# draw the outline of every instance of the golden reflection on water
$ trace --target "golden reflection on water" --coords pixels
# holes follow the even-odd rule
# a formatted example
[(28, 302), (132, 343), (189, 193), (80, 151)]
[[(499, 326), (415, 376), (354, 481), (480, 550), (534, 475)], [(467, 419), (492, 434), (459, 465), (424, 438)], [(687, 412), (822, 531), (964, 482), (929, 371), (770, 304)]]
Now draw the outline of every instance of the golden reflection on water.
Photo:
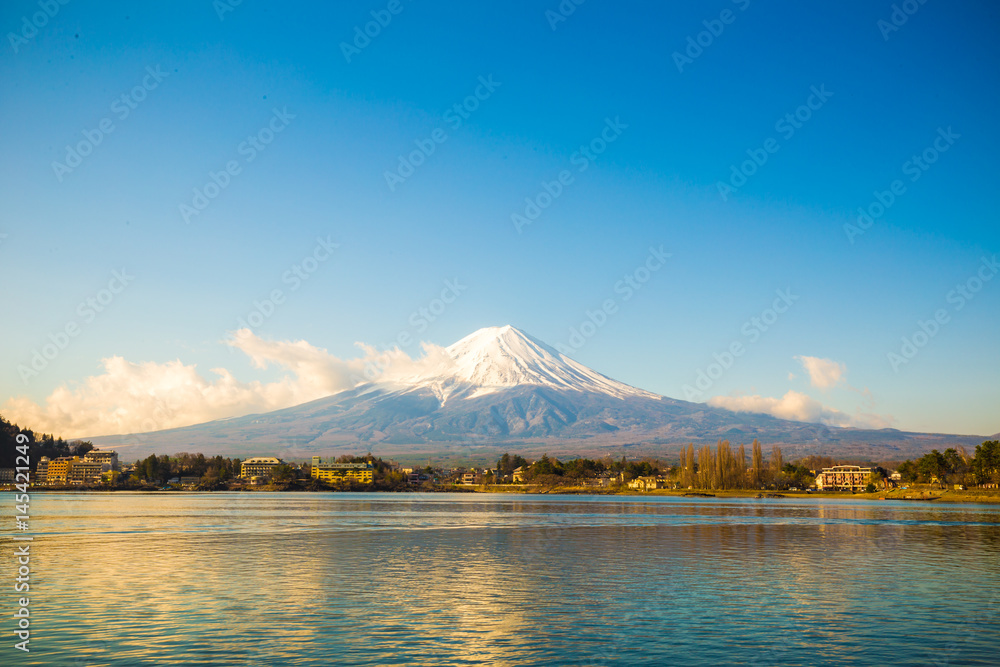
[(973, 620), (993, 590), (1000, 590), (998, 511), (992, 508), (870, 504), (712, 500), (364, 494), (117, 494), (38, 494), (33, 551), (33, 654), (13, 664), (519, 664), (754, 663), (851, 664), (861, 652), (875, 661), (923, 662), (955, 632), (955, 619), (964, 619), (962, 655), (971, 661), (1000, 651), (996, 631)]

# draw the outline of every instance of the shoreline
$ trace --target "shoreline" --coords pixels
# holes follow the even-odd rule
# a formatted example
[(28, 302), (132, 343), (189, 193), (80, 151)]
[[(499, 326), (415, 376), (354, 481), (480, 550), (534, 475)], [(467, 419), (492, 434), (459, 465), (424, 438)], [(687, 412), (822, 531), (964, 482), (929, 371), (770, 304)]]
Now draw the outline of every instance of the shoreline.
[(530, 495), (560, 494), (567, 495), (594, 495), (644, 497), (698, 497), (768, 499), (794, 499), (798, 500), (817, 499), (918, 502), (967, 503), (1000, 504), (1000, 490), (989, 489), (957, 491), (944, 489), (899, 489), (885, 492), (867, 493), (758, 490), (734, 489), (730, 490), (682, 489), (661, 489), (643, 492), (624, 490), (602, 492), (580, 487), (571, 487), (563, 489), (504, 489), (491, 487), (477, 491), (481, 493), (508, 493)]
[[(519, 485), (445, 487), (428, 491), (354, 488), (350, 489), (281, 488), (271, 485), (261, 486), (214, 490), (167, 488), (42, 487), (32, 487), (30, 492), (61, 493), (106, 493), (125, 492), (148, 493), (330, 493), (443, 494), (479, 494), (488, 493), (518, 495), (558, 495), (624, 497), (640, 498), (647, 497), (677, 497), (735, 499), (743, 498), (764, 500), (777, 499), (809, 500), (814, 499), (860, 501), (892, 501), (922, 503), (931, 502), (953, 504), (1000, 504), (1000, 489), (978, 489), (959, 491), (944, 489), (911, 488), (872, 493), (785, 491), (769, 490), (749, 490), (661, 489), (642, 492), (626, 489), (597, 489), (590, 487), (554, 487)], [(1, 487), (0, 491), (14, 491), (13, 487)]]

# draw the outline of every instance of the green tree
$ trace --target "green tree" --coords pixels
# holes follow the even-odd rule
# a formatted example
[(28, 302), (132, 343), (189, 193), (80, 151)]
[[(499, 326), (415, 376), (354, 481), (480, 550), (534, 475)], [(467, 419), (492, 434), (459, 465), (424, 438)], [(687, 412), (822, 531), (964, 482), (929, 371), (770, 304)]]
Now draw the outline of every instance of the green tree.
[(996, 482), (1000, 482), (1000, 441), (994, 440), (984, 442), (976, 447), (975, 453), (970, 466), (973, 475), (977, 484), (984, 484)]
[(563, 463), (564, 475), (575, 479), (592, 478), (597, 476), (606, 471), (606, 464), (602, 461), (598, 461), (585, 458), (577, 458)]
[(942, 456), (944, 460), (944, 479), (951, 483), (956, 483), (964, 481), (966, 475), (969, 471), (970, 467), (968, 458), (964, 451), (960, 451), (954, 448), (947, 448)]
[(563, 465), (556, 459), (549, 458), (545, 453), (541, 458), (530, 466), (528, 470), (529, 477), (533, 479), (543, 475), (563, 475)]
[(173, 466), (168, 455), (164, 455), (157, 459), (155, 479), (162, 484), (166, 484), (167, 480), (174, 476)]
[(637, 462), (630, 462), (625, 465), (626, 481), (640, 477), (651, 476), (655, 476), (659, 474), (659, 468), (650, 461), (641, 461)]
[(496, 466), (498, 474), (502, 476), (511, 474), (514, 468), (511, 467), (511, 458), (509, 454), (505, 452), (498, 461)]
[(783, 466), (781, 480), (782, 488), (786, 488), (795, 487), (800, 489), (809, 487), (815, 480), (809, 468), (799, 463), (788, 463)]
[(919, 477), (919, 471), (915, 463), (909, 460), (907, 460), (898, 466), (897, 470), (900, 474), (901, 481), (908, 483), (915, 483)]
[(934, 449), (917, 461), (917, 467), (921, 482), (930, 483), (934, 479), (943, 480), (947, 470), (947, 463), (943, 455), (938, 450)]
[(88, 441), (85, 442), (77, 441), (71, 445), (71, 455), (75, 456), (84, 457), (89, 452), (95, 448), (92, 443)]
[(286, 463), (282, 463), (271, 470), (271, 478), (274, 483), (279, 484), (287, 484), (295, 481), (296, 477), (296, 472), (294, 468)]
[(510, 477), (516, 468), (527, 466), (529, 461), (518, 455), (511, 456), (509, 453), (504, 453), (500, 458), (497, 465), (498, 475)]

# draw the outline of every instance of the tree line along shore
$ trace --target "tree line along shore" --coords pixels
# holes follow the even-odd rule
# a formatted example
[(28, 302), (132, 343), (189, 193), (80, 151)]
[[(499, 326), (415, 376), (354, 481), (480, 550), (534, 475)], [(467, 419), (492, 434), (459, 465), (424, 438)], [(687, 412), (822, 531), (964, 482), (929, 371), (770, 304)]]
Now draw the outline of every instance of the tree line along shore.
[[(646, 493), (663, 495), (768, 496), (845, 496), (844, 490), (817, 489), (817, 475), (825, 469), (844, 464), (866, 466), (871, 472), (866, 485), (845, 494), (861, 498), (964, 500), (1000, 501), (1000, 441), (985, 441), (971, 454), (960, 447), (930, 452), (920, 458), (896, 463), (838, 459), (826, 456), (809, 456), (786, 462), (779, 446), (766, 452), (756, 439), (747, 447), (720, 440), (715, 447), (687, 445), (673, 461), (650, 457), (635, 460), (609, 457), (594, 459), (579, 457), (562, 460), (544, 455), (534, 460), (505, 452), (492, 467), (440, 467), (429, 465), (408, 467), (373, 455), (338, 457), (337, 463), (364, 464), (371, 468), (371, 481), (315, 479), (309, 462), (279, 462), (265, 478), (244, 479), (241, 458), (187, 453), (152, 455), (116, 470), (99, 483), (40, 487), (53, 490), (328, 491), (575, 493), (610, 494)], [(53, 459), (78, 456), (83, 457), (94, 448), (88, 441), (65, 441), (50, 434), (36, 434), (0, 418), (0, 469), (14, 467), (16, 435), (23, 432), (32, 440), (32, 469), (43, 456)]]

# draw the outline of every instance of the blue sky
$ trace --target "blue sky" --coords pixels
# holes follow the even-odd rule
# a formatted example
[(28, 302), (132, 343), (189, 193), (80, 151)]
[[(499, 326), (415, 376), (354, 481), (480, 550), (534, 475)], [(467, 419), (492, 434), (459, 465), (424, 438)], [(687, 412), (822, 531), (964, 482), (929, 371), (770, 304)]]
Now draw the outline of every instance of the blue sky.
[[(17, 0), (0, 9), (5, 155), (0, 165), (0, 285), (5, 321), (0, 333), (0, 410), (66, 436), (95, 435), (108, 421), (80, 420), (78, 413), (131, 414), (120, 423), (131, 426), (144, 408), (127, 402), (143, 392), (168, 405), (168, 426), (196, 418), (170, 397), (203, 377), (202, 391), (219, 394), (212, 368), (227, 368), (237, 388), (215, 407), (235, 413), (271, 404), (239, 399), (302, 372), (273, 345), (296, 340), (341, 359), (361, 355), (355, 341), (384, 348), (400, 338), (446, 345), (483, 326), (512, 324), (553, 345), (571, 345), (571, 331), (610, 298), (615, 310), (571, 356), (629, 384), (678, 398), (735, 342), (746, 350), (692, 399), (794, 416), (804, 402), (813, 418), (910, 430), (988, 434), (1000, 431), (1000, 282), (990, 261), (1000, 249), (996, 208), (999, 8), (989, 2), (927, 2), (893, 26), (893, 3), (585, 2), (552, 27), (558, 1), (493, 3), (353, 2), (285, 8), (247, 0), (225, 12), (208, 0), (159, 6), (69, 1), (47, 18), (39, 4)], [(252, 332), (270, 351), (259, 357), (224, 343), (275, 289), (284, 298)], [(628, 298), (614, 287), (661, 246), (671, 256)], [(774, 304), (776, 290), (790, 290), (798, 299), (753, 341), (744, 328)], [(424, 326), (419, 314), (446, 290), (446, 281), (459, 281), (458, 297)], [(890, 194), (895, 180), (899, 194), (867, 228), (856, 227), (858, 212)], [(346, 57), (343, 46), (377, 17), (392, 19)], [(214, 173), (225, 184), (198, 214), (188, 214)], [(745, 183), (721, 196), (719, 185), (755, 154)], [(26, 367), (69, 326), (76, 332), (51, 358)], [(541, 194), (547, 207), (527, 226), (511, 221)], [(396, 170), (420, 145), (434, 147), (410, 173)], [(325, 257), (303, 281), (293, 271), (316, 252)], [(549, 204), (544, 193), (563, 171), (572, 179)], [(835, 377), (810, 375), (802, 358), (818, 359)], [(90, 153), (69, 169), (67, 145)], [(174, 361), (185, 369), (173, 381), (161, 378)], [(126, 365), (111, 371), (101, 360), (116, 357)], [(104, 297), (101, 311), (79, 304)], [(926, 149), (934, 164), (914, 166)], [(407, 174), (390, 187), (385, 173)]]

